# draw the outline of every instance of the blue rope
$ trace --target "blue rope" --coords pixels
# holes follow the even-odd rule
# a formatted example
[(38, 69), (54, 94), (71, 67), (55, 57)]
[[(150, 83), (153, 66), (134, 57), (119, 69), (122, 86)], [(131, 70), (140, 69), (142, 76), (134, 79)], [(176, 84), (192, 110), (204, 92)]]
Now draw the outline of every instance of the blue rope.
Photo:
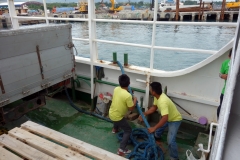
[[(158, 160), (159, 157), (161, 159), (159, 160), (164, 160), (163, 152), (161, 148), (160, 147), (156, 145), (154, 135), (148, 133), (147, 129), (134, 129), (130, 137), (130, 139), (129, 143), (133, 143), (134, 147), (134, 150), (126, 157), (129, 158), (129, 159), (134, 157), (134, 160), (154, 160), (152, 159)], [(136, 105), (137, 109), (143, 120), (147, 128), (150, 128), (150, 126), (143, 113), (137, 101)], [(125, 74), (123, 67), (119, 61), (117, 61), (117, 63), (121, 70), (122, 74)], [(120, 132), (118, 135), (118, 139), (121, 140), (123, 135), (124, 134)], [(128, 86), (128, 91), (129, 91), (132, 96), (133, 94), (130, 86)], [(137, 139), (141, 139), (143, 141), (137, 141)]]

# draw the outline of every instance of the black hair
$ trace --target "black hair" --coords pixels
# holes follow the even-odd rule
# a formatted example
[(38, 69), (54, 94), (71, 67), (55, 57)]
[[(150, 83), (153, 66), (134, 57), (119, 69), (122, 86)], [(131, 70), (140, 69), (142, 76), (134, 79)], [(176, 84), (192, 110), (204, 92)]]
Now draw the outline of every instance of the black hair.
[(229, 52), (228, 56), (231, 57), (232, 52), (232, 48)]
[(150, 85), (152, 89), (152, 92), (153, 90), (156, 94), (161, 95), (162, 93), (162, 88), (161, 83), (157, 82), (152, 82)]
[(119, 83), (121, 87), (128, 87), (130, 83), (130, 79), (126, 74), (122, 74), (121, 76), (120, 74), (118, 81), (119, 79)]

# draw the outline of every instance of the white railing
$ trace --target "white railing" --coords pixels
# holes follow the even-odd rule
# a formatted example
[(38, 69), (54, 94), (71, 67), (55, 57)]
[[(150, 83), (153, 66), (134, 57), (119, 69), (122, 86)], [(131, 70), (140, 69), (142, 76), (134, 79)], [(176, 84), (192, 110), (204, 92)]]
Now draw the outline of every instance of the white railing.
[[(221, 26), (232, 27), (236, 27), (237, 25), (236, 23), (232, 22), (184, 22), (168, 21), (156, 21), (155, 24), (160, 25), (174, 25), (195, 26)], [(123, 23), (140, 24), (154, 24), (154, 21), (147, 21), (131, 20), (121, 20), (105, 19), (93, 19), (93, 21), (98, 22), (104, 22), (119, 23)]]
[[(218, 51), (214, 50), (210, 50), (194, 49), (184, 48), (170, 47), (160, 46), (156, 46), (140, 44), (130, 43), (115, 41), (111, 41), (98, 39), (94, 39), (93, 41), (98, 42), (112, 44), (122, 45), (129, 46), (138, 47), (156, 49), (166, 50), (173, 51), (177, 51), (182, 52), (180, 51), (190, 52), (199, 53), (210, 54), (214, 54)], [(76, 40), (78, 39), (73, 39)], [(85, 38), (84, 40), (86, 40)]]
[[(233, 115), (231, 115), (231, 110), (234, 99), (233, 98), (237, 99), (236, 93), (237, 94), (238, 94), (237, 90), (236, 83), (238, 83), (237, 78), (239, 73), (240, 59), (239, 41), (240, 37), (240, 16), (238, 16), (237, 27), (235, 34), (233, 48), (231, 57), (231, 61), (230, 70), (229, 70), (227, 83), (221, 110), (219, 117), (219, 121), (218, 130), (216, 134), (215, 135), (215, 140), (213, 143), (211, 154), (209, 159), (212, 160), (220, 160), (224, 158), (223, 156), (225, 151), (224, 149), (225, 145), (226, 135), (228, 126), (230, 125), (229, 121), (229, 117)], [(230, 158), (235, 159), (239, 159), (233, 155), (228, 155), (226, 154), (225, 157), (228, 157), (233, 156)], [(237, 134), (240, 131), (236, 129), (234, 130)], [(233, 138), (229, 138), (230, 140), (228, 141), (235, 139)], [(237, 151), (237, 147), (235, 148)]]
[[(65, 21), (68, 20), (66, 21), (71, 20), (69, 21), (73, 20), (73, 18), (62, 18), (48, 17), (27, 17), (23, 16), (25, 17), (21, 16), (14, 16), (11, 18), (16, 19), (22, 19), (37, 20), (56, 20), (60, 21), (61, 20)], [(80, 22), (84, 21), (88, 21), (88, 19), (80, 18), (74, 18), (74, 22), (75, 21), (80, 21)]]
[(48, 17), (47, 13), (46, 0), (43, 0), (44, 12), (44, 13), (46, 20), (46, 24), (49, 25), (49, 20), (47, 19)]
[[(185, 22), (163, 21), (157, 21), (158, 0), (155, 0), (154, 8), (154, 16), (153, 21), (147, 21), (125, 20), (120, 20), (100, 19), (96, 19), (95, 12), (95, 4), (94, 0), (88, 0), (88, 18), (62, 18), (48, 17), (47, 14), (46, 4), (45, 0), (43, 0), (45, 17), (24, 17), (16, 16), (15, 7), (13, 1), (15, 0), (8, 0), (9, 9), (10, 17), (11, 15), (13, 29), (19, 28), (18, 19), (23, 19), (42, 20), (42, 19), (46, 20), (47, 25), (49, 24), (48, 20), (55, 20), (74, 21), (87, 21), (89, 28), (89, 38), (87, 39), (80, 38), (74, 37), (71, 39), (79, 41), (85, 41), (89, 42), (90, 49), (90, 53), (91, 77), (94, 77), (94, 65), (103, 66), (105, 65), (97, 62), (98, 56), (97, 43), (99, 42), (104, 43), (121, 45), (138, 47), (147, 48), (151, 49), (150, 62), (150, 71), (153, 71), (154, 55), (154, 49), (168, 50), (175, 51), (182, 51), (199, 53), (210, 54), (214, 54), (218, 51), (210, 50), (193, 49), (185, 48), (177, 48), (161, 46), (155, 46), (156, 25), (177, 25), (200, 26), (220, 26), (237, 27), (236, 23), (222, 22)], [(146, 45), (131, 43), (120, 42), (103, 40), (96, 38), (96, 22), (100, 22), (123, 23), (144, 24), (148, 24), (153, 26), (152, 35), (152, 41), (150, 45)], [(146, 88), (146, 93), (145, 97), (148, 97), (149, 88), (148, 84)], [(147, 82), (149, 82), (151, 72), (148, 72), (146, 76), (147, 76)], [(95, 87), (91, 87), (91, 98), (93, 98), (94, 88)], [(91, 86), (94, 86), (93, 78), (91, 78)], [(145, 99), (148, 101), (148, 98)]]
[(198, 151), (203, 151), (201, 152), (209, 153), (210, 151), (212, 140), (212, 136), (213, 126), (216, 126), (217, 128), (218, 124), (219, 123), (213, 123), (213, 121), (210, 125), (210, 128), (209, 137), (207, 149), (205, 149), (203, 148), (203, 144), (198, 144), (199, 148)]

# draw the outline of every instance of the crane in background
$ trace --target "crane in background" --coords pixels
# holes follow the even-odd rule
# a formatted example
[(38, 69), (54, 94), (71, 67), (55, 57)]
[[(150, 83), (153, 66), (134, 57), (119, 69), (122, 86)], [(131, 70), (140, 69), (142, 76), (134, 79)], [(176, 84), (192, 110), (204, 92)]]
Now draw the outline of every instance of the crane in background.
[[(79, 0), (79, 4), (78, 2), (79, 7), (79, 11), (80, 13), (84, 13), (87, 14), (88, 12), (88, 4), (87, 0)], [(115, 1), (117, 0), (110, 0), (111, 4), (111, 7), (109, 8), (109, 12), (118, 12), (124, 9), (124, 7), (122, 6), (116, 7), (117, 2)], [(101, 0), (101, 6), (103, 7), (105, 6), (103, 2), (103, 0)]]
[(124, 9), (123, 6), (118, 6), (120, 7), (115, 8), (115, 5), (118, 3), (114, 0), (110, 0), (111, 4), (111, 8), (109, 8), (109, 11), (112, 12), (116, 12), (120, 11)]
[(227, 2), (226, 4), (226, 8), (229, 10), (237, 10), (238, 11), (240, 7), (240, 0), (236, 0), (235, 2)]
[(79, 4), (79, 11), (80, 13), (84, 13), (87, 14), (88, 12), (88, 4), (87, 0), (80, 0), (78, 6)]

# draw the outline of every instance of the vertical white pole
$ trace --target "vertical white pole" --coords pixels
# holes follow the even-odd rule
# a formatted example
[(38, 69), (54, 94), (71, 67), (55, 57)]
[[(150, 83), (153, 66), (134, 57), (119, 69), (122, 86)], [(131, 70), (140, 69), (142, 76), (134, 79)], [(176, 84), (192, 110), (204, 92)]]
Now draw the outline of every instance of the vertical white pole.
[(93, 41), (96, 39), (96, 22), (92, 20), (95, 19), (95, 4), (94, 0), (88, 0), (88, 17), (89, 33), (89, 42), (90, 50), (91, 66), (91, 98), (93, 101), (94, 95), (94, 74), (95, 76), (94, 69), (94, 62), (96, 62), (97, 58), (97, 43)]
[(49, 20), (47, 19), (48, 17), (47, 13), (46, 0), (43, 0), (44, 10), (44, 12), (46, 20), (46, 24), (49, 25)]
[(145, 88), (146, 93), (145, 94), (144, 104), (145, 108), (146, 106), (145, 111), (147, 111), (149, 102), (149, 92), (150, 78), (150, 73), (147, 74), (146, 83), (147, 81), (146, 86), (146, 90)]
[(16, 13), (15, 9), (14, 0), (8, 0), (7, 3), (8, 1), (8, 6), (9, 12), (11, 19), (13, 29), (18, 29), (19, 27), (18, 19), (12, 18), (13, 17), (17, 16)]
[(150, 60), (150, 70), (153, 70), (154, 60), (154, 48), (153, 48), (155, 45), (155, 41), (156, 27), (157, 14), (158, 6), (158, 0), (155, 0), (154, 7), (154, 11), (153, 24), (152, 39), (151, 51)]
[[(156, 27), (157, 16), (158, 6), (158, 0), (155, 0), (154, 7), (154, 12), (153, 23), (152, 38), (151, 52), (150, 59), (150, 73), (153, 69), (154, 63), (154, 49), (155, 43)], [(146, 104), (148, 105), (146, 105), (148, 108), (149, 96), (149, 88), (151, 75), (148, 74), (147, 77), (147, 82), (148, 82), (147, 84), (145, 96), (146, 100)]]

